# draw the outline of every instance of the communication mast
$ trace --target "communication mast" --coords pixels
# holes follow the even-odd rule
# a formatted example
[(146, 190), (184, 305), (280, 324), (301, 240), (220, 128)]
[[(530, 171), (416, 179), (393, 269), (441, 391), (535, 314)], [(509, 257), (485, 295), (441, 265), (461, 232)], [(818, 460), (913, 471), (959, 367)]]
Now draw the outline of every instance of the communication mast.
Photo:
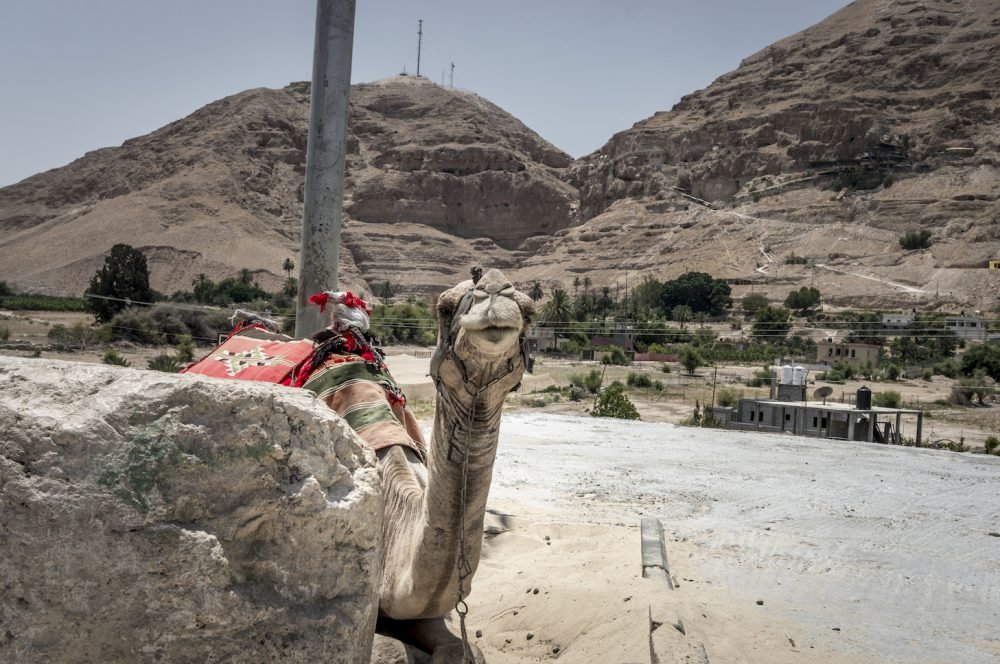
[(451, 62), (450, 64), (449, 87), (454, 88), (454, 81), (453, 83), (454, 76), (454, 72), (455, 66), (454, 62)]
[(422, 45), (422, 19), (418, 19), (418, 44), (417, 61), (416, 76), (420, 76), (421, 47)]

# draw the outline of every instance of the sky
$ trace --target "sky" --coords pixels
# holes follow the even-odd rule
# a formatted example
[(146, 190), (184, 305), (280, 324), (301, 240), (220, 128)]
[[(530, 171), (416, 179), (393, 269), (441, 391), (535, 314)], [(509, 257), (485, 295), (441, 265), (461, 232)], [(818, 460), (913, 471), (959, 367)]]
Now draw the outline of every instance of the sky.
[[(421, 73), (437, 83), (449, 83), (450, 63), (455, 63), (453, 86), (478, 93), (505, 109), (556, 146), (577, 158), (602, 146), (614, 133), (673, 105), (684, 95), (702, 88), (758, 50), (819, 21), (849, 3), (843, 0), (504, 0), (358, 0), (356, 12), (352, 82), (367, 82), (416, 70), (418, 19), (423, 19)], [(94, 149), (119, 145), (126, 139), (146, 134), (215, 100), (255, 87), (276, 87), (311, 78), (316, 0), (0, 0), (0, 187), (42, 171), (62, 166)]]

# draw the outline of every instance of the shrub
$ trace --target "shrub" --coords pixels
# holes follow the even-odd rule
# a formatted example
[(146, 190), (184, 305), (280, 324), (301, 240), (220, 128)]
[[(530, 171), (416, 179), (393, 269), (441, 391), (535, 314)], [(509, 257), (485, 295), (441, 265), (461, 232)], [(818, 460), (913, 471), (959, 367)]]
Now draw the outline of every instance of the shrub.
[(131, 363), (120, 354), (114, 347), (106, 349), (102, 356), (102, 362), (106, 364), (125, 367), (130, 367)]
[(995, 454), (1000, 453), (1000, 450), (997, 449), (1000, 448), (1000, 440), (994, 435), (990, 435), (985, 439), (984, 443), (985, 449), (988, 454)]
[(596, 394), (600, 388), (603, 378), (602, 373), (596, 369), (592, 369), (586, 374), (571, 374), (569, 377), (570, 384), (579, 388), (584, 389), (593, 394)]
[(161, 333), (158, 324), (150, 315), (150, 310), (143, 310), (129, 309), (115, 315), (110, 324), (113, 340), (124, 340), (146, 345), (161, 345), (164, 341), (164, 337)]
[(651, 379), (644, 374), (640, 373), (630, 372), (627, 378), (627, 385), (631, 387), (642, 388), (651, 388), (653, 384)]
[(932, 369), (928, 368), (923, 371), (923, 377), (922, 375), (923, 380), (928, 382), (932, 381), (934, 373)]
[(695, 348), (691, 346), (686, 346), (681, 349), (678, 359), (689, 375), (694, 373), (695, 369), (705, 364), (705, 360)]
[(669, 374), (672, 372), (670, 365), (666, 363), (662, 364), (661, 369), (662, 373)]
[(959, 364), (953, 359), (948, 359), (935, 365), (934, 372), (949, 378), (955, 379), (958, 375), (960, 370)]
[(902, 400), (900, 393), (896, 391), (884, 391), (873, 394), (873, 405), (881, 407), (892, 408), (901, 408)]
[(663, 391), (664, 389), (664, 385), (662, 381), (658, 380), (654, 380), (653, 383), (653, 389), (656, 391)]
[(930, 247), (932, 243), (930, 231), (924, 229), (919, 231), (909, 231), (899, 238), (899, 244), (905, 250), (925, 249)]
[(640, 416), (634, 405), (625, 394), (624, 387), (621, 383), (616, 382), (602, 390), (590, 415), (597, 417), (607, 417), (631, 420), (639, 420)]
[(899, 377), (901, 373), (900, 368), (894, 364), (889, 364), (885, 369), (885, 376), (888, 380), (892, 381), (896, 381)]
[(740, 397), (744, 394), (734, 388), (725, 387), (720, 389), (717, 395), (717, 402), (718, 406), (735, 407)]
[(194, 351), (195, 347), (191, 336), (186, 334), (178, 336), (176, 346), (178, 360), (184, 363), (190, 363), (194, 358)]
[(5, 327), (0, 328), (0, 341), (5, 341), (9, 340), (10, 334), (9, 328), (5, 326)]
[(48, 338), (55, 343), (72, 348), (84, 350), (89, 346), (99, 341), (101, 335), (100, 330), (77, 322), (74, 326), (68, 327), (62, 324), (57, 324), (51, 327), (47, 333)]
[(608, 353), (602, 357), (602, 364), (610, 365), (627, 366), (630, 362), (628, 357), (622, 348), (618, 346), (611, 346)]
[(181, 363), (178, 357), (165, 354), (161, 354), (152, 358), (147, 361), (147, 365), (149, 369), (159, 371), (171, 373), (177, 373), (181, 367)]
[(702, 412), (699, 402), (696, 400), (694, 410), (692, 416), (681, 421), (680, 425), (690, 426), (716, 428), (724, 428), (724, 423), (711, 414)]

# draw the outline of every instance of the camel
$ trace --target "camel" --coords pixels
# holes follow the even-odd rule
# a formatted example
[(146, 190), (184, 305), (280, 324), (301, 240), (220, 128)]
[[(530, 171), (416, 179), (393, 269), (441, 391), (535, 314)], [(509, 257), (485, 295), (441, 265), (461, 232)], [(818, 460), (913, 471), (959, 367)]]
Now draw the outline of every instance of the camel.
[(500, 271), (473, 269), (473, 277), (444, 292), (437, 301), (438, 344), (431, 361), (431, 373), (438, 394), (430, 450), (426, 449), (421, 431), (387, 369), (380, 349), (365, 334), (368, 329), (368, 303), (347, 292), (312, 295), (309, 302), (334, 308), (334, 324), (311, 339), (297, 340), (277, 333), (274, 322), (247, 312), (237, 312), (238, 323), (225, 343), (183, 371), (223, 377), (274, 382), (310, 390), (351, 424), (376, 452), (383, 496), (381, 575), (378, 585), (379, 616), (377, 630), (430, 655), (432, 663), (482, 661), (482, 654), (445, 628), (444, 617), (453, 609), (466, 610), (464, 603), (480, 559), (487, 497), (491, 482), (502, 406), (506, 395), (519, 384), (528, 364), (524, 334), (533, 312), (533, 300), (518, 291)]
[(533, 313), (533, 300), (516, 289), (500, 270), (490, 269), (477, 280), (467, 280), (444, 292), (437, 301), (438, 343), (431, 362), (431, 372), (438, 394), (431, 441), (425, 466), (411, 447), (396, 445), (378, 451), (378, 465), (384, 499), (384, 513), (378, 630), (432, 655), (431, 662), (483, 661), (480, 652), (466, 653), (462, 641), (445, 627), (444, 618), (468, 592), (480, 558), (487, 499), (497, 447), (502, 405), (507, 394), (519, 385), (527, 364), (523, 335)]

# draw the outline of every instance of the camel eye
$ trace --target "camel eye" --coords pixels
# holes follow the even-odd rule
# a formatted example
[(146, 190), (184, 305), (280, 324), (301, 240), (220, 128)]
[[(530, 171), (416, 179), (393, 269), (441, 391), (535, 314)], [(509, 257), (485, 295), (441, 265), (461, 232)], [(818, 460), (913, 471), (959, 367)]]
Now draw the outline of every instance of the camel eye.
[(450, 319), (452, 316), (454, 311), (452, 307), (445, 305), (440, 305), (437, 309), (439, 319)]

